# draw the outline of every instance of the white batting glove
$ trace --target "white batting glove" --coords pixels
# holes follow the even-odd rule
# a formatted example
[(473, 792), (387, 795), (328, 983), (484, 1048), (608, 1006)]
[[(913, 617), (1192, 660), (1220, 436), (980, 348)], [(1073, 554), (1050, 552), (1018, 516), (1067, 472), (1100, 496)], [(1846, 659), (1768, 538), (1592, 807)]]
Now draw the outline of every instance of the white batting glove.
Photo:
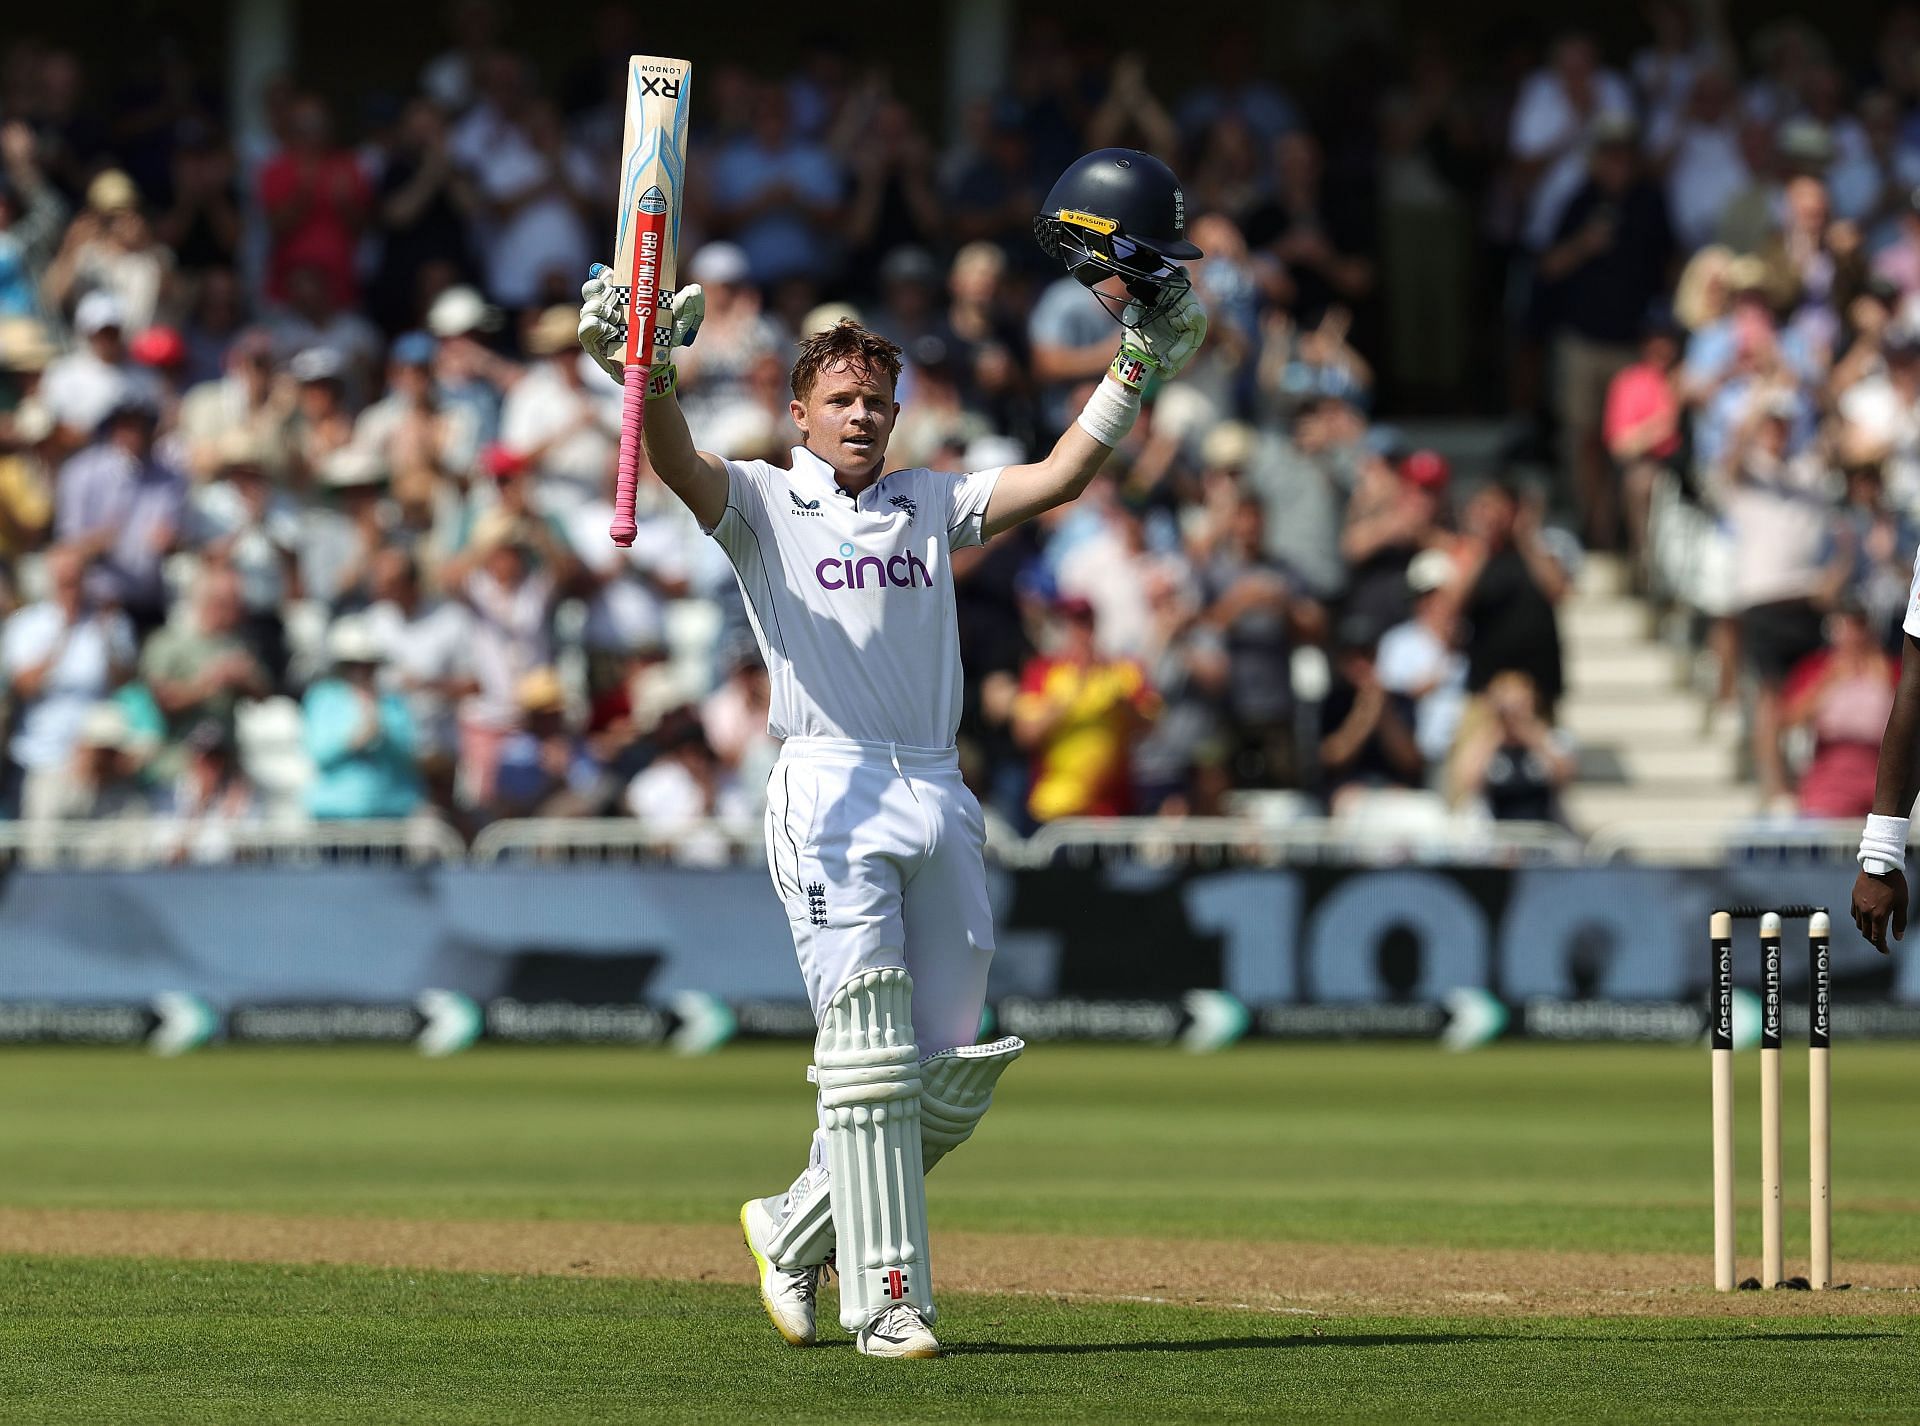
[[(595, 263), (581, 291), (580, 321), (577, 330), (578, 341), (596, 363), (615, 381), (622, 383), (627, 331), (625, 292), (612, 281), (612, 269)], [(704, 317), (704, 293), (698, 284), (690, 284), (674, 293), (668, 310), (671, 323), (671, 347), (692, 345)], [(655, 364), (656, 371), (670, 364), (663, 361)]]
[[(1187, 286), (1161, 313), (1136, 329), (1129, 328), (1113, 368), (1115, 375), (1127, 384), (1137, 386), (1144, 383), (1145, 373), (1140, 373), (1138, 380), (1129, 381), (1121, 368), (1140, 365), (1148, 366), (1164, 379), (1178, 376), (1204, 342), (1209, 324), (1207, 315), (1191, 287)], [(1135, 316), (1140, 309), (1137, 303), (1129, 305), (1128, 316)]]

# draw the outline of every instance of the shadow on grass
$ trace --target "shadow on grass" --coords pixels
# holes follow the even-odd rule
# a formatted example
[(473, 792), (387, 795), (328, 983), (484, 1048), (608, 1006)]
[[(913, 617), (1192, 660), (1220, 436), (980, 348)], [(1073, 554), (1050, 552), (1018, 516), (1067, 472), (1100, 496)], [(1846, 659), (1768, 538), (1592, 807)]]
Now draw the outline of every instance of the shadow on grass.
[(1744, 1322), (1724, 1333), (1683, 1335), (1652, 1332), (1638, 1333), (1552, 1334), (1504, 1332), (1361, 1334), (1319, 1334), (1107, 1343), (1023, 1343), (971, 1342), (946, 1345), (944, 1355), (1065, 1355), (1255, 1351), (1309, 1348), (1429, 1347), (1486, 1342), (1642, 1342), (1647, 1343), (1810, 1342), (1861, 1341), (1904, 1336), (1895, 1331), (1812, 1332), (1772, 1333), (1751, 1331)]

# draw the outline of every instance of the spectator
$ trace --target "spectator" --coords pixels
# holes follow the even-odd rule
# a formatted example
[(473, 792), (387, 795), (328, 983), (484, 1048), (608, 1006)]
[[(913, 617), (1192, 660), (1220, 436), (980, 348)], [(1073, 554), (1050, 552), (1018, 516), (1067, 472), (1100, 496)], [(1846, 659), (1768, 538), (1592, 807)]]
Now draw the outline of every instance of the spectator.
[[(300, 351), (288, 364), (288, 374), (297, 384), (297, 397), (286, 428), (293, 463), (291, 477), (296, 485), (309, 488), (315, 483), (341, 484), (335, 472), (354, 434), (354, 415), (347, 396), (347, 364), (336, 350), (328, 347), (315, 347)], [(378, 467), (378, 454), (370, 450), (358, 452), (356, 457)]]
[(187, 351), (184, 379), (189, 386), (217, 380), (225, 369), (228, 350), (245, 332), (248, 312), (238, 273), (230, 268), (210, 268), (199, 275), (182, 332)]
[(518, 367), (486, 346), (482, 337), (499, 325), (499, 313), (472, 287), (457, 284), (438, 294), (427, 312), (427, 329), (438, 340), (433, 371), (440, 396), (449, 406), (469, 413), (476, 440), (482, 447), (497, 439), (502, 398), (521, 376)]
[(572, 296), (595, 248), (586, 228), (586, 209), (599, 198), (591, 158), (570, 144), (556, 107), (532, 94), (521, 60), (502, 52), (489, 57), (485, 71), (486, 103), (462, 122), (453, 142), (453, 152), (472, 181), (482, 216), (481, 255), (488, 293), (508, 310), (535, 310)]
[(1575, 774), (1575, 759), (1568, 739), (1549, 726), (1531, 679), (1523, 672), (1511, 669), (1496, 676), (1487, 689), (1486, 706), (1491, 716), (1463, 736), (1455, 767), (1455, 800), (1479, 802), (1496, 821), (1560, 822), (1558, 792)]
[(145, 778), (152, 745), (134, 727), (123, 704), (111, 700), (93, 704), (82, 716), (75, 739), (74, 756), (65, 775), (53, 783), (42, 811), (45, 820), (131, 820), (147, 818), (154, 806)]
[(211, 272), (230, 272), (239, 257), (243, 234), (241, 196), (230, 148), (210, 125), (198, 118), (181, 122), (171, 158), (171, 200), (155, 224), (155, 235), (172, 255), (180, 277), (195, 284)]
[(1876, 638), (1862, 607), (1845, 602), (1826, 617), (1824, 646), (1797, 662), (1782, 689), (1782, 723), (1785, 729), (1806, 728), (1813, 736), (1813, 750), (1798, 782), (1798, 810), (1803, 817), (1860, 819), (1873, 809), (1877, 758), (1899, 677), (1898, 665)]
[[(6, 572), (18, 557), (41, 547), (53, 518), (53, 467), (49, 458), (56, 429), (51, 415), (37, 398), (26, 398), (0, 417), (0, 611), (6, 607)], [(36, 353), (21, 350), (5, 351), (6, 337), (0, 334), (0, 368), (23, 361), (40, 359)]]
[(1757, 395), (1733, 440), (1721, 471), (1722, 497), (1738, 557), (1734, 567), (1733, 592), (1745, 660), (1758, 684), (1752, 723), (1753, 754), (1764, 806), (1770, 812), (1788, 805), (1788, 778), (1780, 744), (1782, 686), (1795, 663), (1819, 646), (1821, 620), (1815, 601), (1830, 583), (1821, 559), (1828, 547), (1829, 472), (1815, 450), (1792, 451), (1791, 441), (1798, 405), (1786, 392), (1762, 390)]
[(267, 479), (263, 455), (246, 431), (233, 431), (227, 436), (217, 464), (217, 478), (193, 493), (193, 537), (207, 563), (231, 569), (239, 578), (245, 612), (240, 636), (276, 688), (284, 685), (289, 657), (284, 624), (284, 609), (302, 594), (299, 565), (302, 526), (298, 504), (287, 492), (274, 488)]
[(660, 754), (627, 786), (625, 805), (647, 832), (673, 848), (675, 860), (688, 865), (718, 866), (729, 860), (727, 840), (700, 824), (718, 820), (741, 827), (751, 825), (754, 813), (736, 778), (725, 769), (709, 746), (691, 709), (682, 709), (671, 721), (671, 728), (663, 731)]
[(532, 363), (502, 404), (500, 441), (525, 459), (541, 508), (564, 520), (582, 505), (599, 499), (619, 453), (620, 393), (579, 347), (574, 333), (579, 319), (574, 306), (556, 306), (542, 313), (529, 332), (525, 344)]
[(276, 382), (270, 335), (263, 328), (250, 328), (238, 335), (227, 351), (223, 377), (190, 387), (181, 401), (177, 427), (188, 471), (198, 480), (210, 479), (217, 470), (220, 454), (235, 435), (252, 441), (275, 483), (288, 483), (292, 458), (287, 424), (293, 412), (295, 388), (290, 378)]
[(1639, 174), (1631, 118), (1610, 115), (1595, 127), (1587, 181), (1570, 198), (1538, 267), (1541, 279), (1550, 286), (1559, 327), (1555, 350), (1559, 387), (1556, 414), (1562, 425), (1563, 463), (1581, 511), (1584, 539), (1590, 548), (1615, 549), (1619, 537), (1611, 518), (1610, 481), (1600, 437), (1607, 384), (1632, 361), (1641, 316), (1664, 291), (1673, 244), (1660, 191)]
[(1680, 350), (1675, 330), (1663, 313), (1654, 313), (1644, 323), (1639, 362), (1622, 369), (1608, 386), (1602, 422), (1602, 436), (1619, 480), (1617, 503), (1611, 485), (1600, 486), (1600, 521), (1606, 528), (1614, 526), (1616, 505), (1623, 510), (1627, 548), (1636, 579), (1644, 582), (1649, 514), (1654, 484), (1659, 475), (1676, 471), (1681, 448), (1680, 407), (1674, 376)]
[(22, 779), (16, 803), (23, 820), (35, 821), (57, 816), (80, 731), (90, 710), (128, 677), (136, 657), (133, 630), (127, 619), (115, 609), (97, 606), (85, 593), (83, 554), (72, 548), (55, 548), (46, 559), (49, 598), (13, 612), (0, 633), (0, 663), (13, 707), (7, 754)]
[(1851, 385), (1839, 395), (1840, 445), (1844, 458), (1853, 463), (1884, 463), (1888, 498), (1899, 508), (1910, 513), (1920, 511), (1920, 326), (1903, 321), (1887, 330), (1880, 344), (1882, 370)]
[(335, 300), (329, 275), (321, 264), (303, 261), (291, 265), (285, 276), (286, 303), (270, 321), (278, 352), (292, 363), (319, 353), (331, 359), (344, 396), (356, 408), (365, 402), (373, 386), (382, 342), (378, 329), (355, 309), (341, 307)]
[(184, 740), (185, 762), (164, 801), (169, 822), (155, 834), (156, 849), (164, 859), (176, 862), (210, 863), (230, 860), (234, 851), (233, 828), (259, 821), (260, 807), (256, 790), (241, 767), (232, 732), (217, 721), (208, 720), (189, 730)]
[(1033, 379), (1037, 384), (1043, 428), (1052, 431), (1063, 429), (1072, 416), (1071, 397), (1085, 382), (1100, 380), (1112, 358), (1115, 340), (1113, 321), (1095, 294), (1072, 276), (1060, 276), (1045, 288), (1031, 315), (1028, 327)]
[(107, 414), (129, 396), (158, 402), (160, 388), (150, 372), (130, 361), (123, 338), (126, 321), (119, 299), (106, 292), (91, 292), (80, 300), (73, 325), (82, 345), (49, 364), (40, 390), (48, 409), (65, 431), (65, 438), (76, 445), (93, 437)]
[(1751, 181), (1741, 142), (1741, 123), (1735, 107), (1736, 94), (1731, 74), (1718, 67), (1707, 67), (1693, 77), (1684, 112), (1663, 123), (1656, 117), (1649, 127), (1648, 145), (1656, 170), (1665, 176), (1665, 194), (1676, 240), (1684, 251), (1696, 250), (1711, 241), (1728, 206)]
[(718, 409), (749, 400), (747, 373), (761, 358), (784, 356), (790, 346), (778, 323), (763, 311), (759, 293), (751, 283), (747, 255), (731, 242), (710, 242), (695, 252), (687, 271), (687, 280), (701, 285), (706, 299), (706, 313), (697, 344), (674, 352), (691, 424), (702, 428)]
[(1345, 813), (1356, 799), (1369, 791), (1386, 787), (1417, 788), (1423, 784), (1424, 766), (1413, 731), (1414, 721), (1404, 697), (1387, 692), (1377, 672), (1377, 627), (1364, 615), (1348, 615), (1339, 626), (1334, 663), (1335, 678), (1320, 710), (1321, 734), (1319, 752), (1322, 783), (1330, 809), (1336, 816)]
[(44, 274), (58, 247), (67, 214), (67, 205), (40, 169), (34, 133), (23, 121), (0, 121), (0, 317), (39, 317), (44, 315), (40, 298)]
[(1886, 498), (1880, 465), (1864, 461), (1845, 467), (1846, 495), (1834, 526), (1835, 552), (1821, 563), (1840, 571), (1839, 600), (1858, 606), (1878, 642), (1892, 652), (1901, 648), (1901, 626), (1907, 611), (1913, 562), (1908, 553), (1920, 547), (1920, 528), (1912, 518), (1890, 506)]
[(601, 770), (584, 742), (569, 727), (564, 689), (556, 670), (541, 667), (525, 675), (516, 691), (520, 722), (503, 742), (491, 811), (498, 816), (565, 817), (591, 815), (601, 810)]
[(431, 274), (464, 282), (475, 276), (467, 229), (477, 202), (471, 184), (454, 162), (446, 120), (440, 108), (427, 99), (414, 99), (402, 113), (397, 148), (379, 180), (375, 213), (381, 237), (380, 257), (369, 293), (370, 307), (388, 331), (416, 326), (424, 317), (427, 303), (421, 284)]
[(449, 790), (457, 745), (456, 706), (480, 688), (473, 674), (473, 616), (458, 600), (430, 598), (423, 591), (419, 568), (405, 551), (391, 547), (381, 549), (372, 559), (371, 583), (376, 602), (365, 612), (364, 623), (379, 645), (384, 682), (406, 698), (428, 785), (436, 786), (436, 771), (444, 771)]
[(1526, 199), (1525, 241), (1535, 251), (1547, 249), (1564, 224), (1562, 213), (1581, 183), (1584, 146), (1597, 121), (1606, 118), (1610, 124), (1633, 113), (1632, 95), (1621, 77), (1600, 67), (1598, 51), (1589, 36), (1567, 33), (1554, 42), (1549, 65), (1530, 74), (1522, 84), (1511, 115), (1508, 143)]
[(1306, 132), (1295, 130), (1277, 141), (1278, 183), (1274, 206), (1247, 215), (1244, 226), (1250, 248), (1269, 250), (1283, 265), (1293, 289), (1292, 314), (1302, 328), (1317, 327), (1335, 306), (1350, 309), (1370, 296), (1374, 284), (1372, 215), (1369, 206), (1347, 201), (1326, 183), (1324, 156), (1318, 141)]
[(444, 481), (465, 478), (478, 453), (477, 430), (473, 410), (444, 402), (432, 376), (435, 342), (426, 332), (404, 332), (392, 345), (388, 370), (388, 394), (361, 412), (353, 426), (353, 445), (373, 456), (376, 464), (390, 472), (394, 497), (403, 506), (435, 507)]
[(815, 282), (827, 276), (834, 258), (831, 233), (844, 214), (843, 179), (838, 165), (826, 151), (792, 135), (787, 126), (787, 99), (776, 86), (762, 86), (755, 97), (751, 130), (723, 148), (715, 158), (711, 179), (714, 223), (746, 252), (754, 281), (766, 288), (796, 277)]
[(313, 272), (319, 298), (335, 308), (351, 308), (356, 296), (355, 252), (368, 215), (368, 186), (351, 153), (333, 144), (329, 108), (315, 95), (301, 95), (291, 106), (285, 149), (267, 161), (258, 175), (258, 196), (273, 235), (267, 261), (266, 291), (271, 300), (295, 302), (294, 272), (303, 267)]
[(1443, 769), (1451, 753), (1467, 700), (1467, 661), (1459, 646), (1458, 617), (1444, 595), (1455, 579), (1455, 560), (1446, 550), (1428, 549), (1416, 556), (1407, 569), (1407, 582), (1412, 601), (1412, 615), (1383, 634), (1377, 651), (1376, 668), (1381, 685), (1386, 692), (1408, 700), (1413, 706), (1415, 743), (1430, 770)]
[(767, 730), (771, 701), (771, 681), (754, 645), (742, 641), (728, 659), (724, 680), (700, 705), (700, 719), (703, 732), (722, 765), (738, 776), (743, 787), (761, 787), (778, 756), (779, 744)]
[(1242, 492), (1234, 502), (1226, 534), (1199, 573), (1205, 601), (1198, 618), (1218, 641), (1226, 659), (1226, 683), (1221, 700), (1234, 751), (1231, 767), (1235, 787), (1293, 786), (1300, 772), (1294, 756), (1291, 658), (1296, 642), (1317, 642), (1324, 634), (1324, 615), (1315, 603), (1299, 594), (1285, 568), (1264, 554), (1266, 511), (1258, 496)]
[(349, 616), (336, 621), (327, 638), (334, 673), (309, 687), (303, 703), (305, 745), (316, 769), (307, 793), (307, 809), (315, 819), (401, 818), (411, 815), (421, 803), (421, 788), (415, 762), (416, 732), (405, 700), (396, 692), (381, 690), (378, 683), (382, 654), (378, 639), (361, 618)]
[(1130, 770), (1132, 745), (1159, 714), (1159, 700), (1140, 665), (1130, 659), (1110, 659), (1097, 652), (1094, 607), (1084, 598), (1072, 597), (1059, 601), (1054, 612), (1055, 650), (1034, 656), (1024, 671), (1013, 709), (1013, 738), (1031, 757), (1031, 779), (1026, 811), (1035, 823), (1071, 816), (1124, 816), (1136, 808)]
[(857, 124), (859, 137), (849, 148), (852, 187), (842, 216), (843, 238), (849, 250), (848, 270), (859, 275), (870, 271), (887, 255), (903, 249), (917, 250), (942, 239), (945, 219), (936, 185), (932, 148), (906, 103), (890, 95), (856, 96), (847, 124)]
[(230, 570), (214, 565), (199, 575), (188, 617), (171, 622), (147, 641), (140, 660), (140, 673), (165, 723), (168, 750), (161, 771), (170, 774), (179, 767), (179, 749), (186, 733), (209, 719), (231, 732), (239, 699), (265, 697), (271, 690), (270, 679), (241, 637), (244, 614), (239, 578)]
[(327, 456), (320, 470), (319, 488), (328, 498), (327, 504), (310, 504), (305, 511), (300, 564), (301, 587), (306, 594), (338, 612), (364, 605), (371, 597), (369, 574), (374, 557), (393, 537), (396, 521), (393, 505), (387, 497), (387, 473), (374, 452), (345, 444)]
[(167, 616), (167, 596), (162, 564), (181, 539), (186, 487), (180, 472), (158, 455), (153, 441), (159, 413), (143, 400), (126, 396), (105, 416), (99, 439), (68, 461), (59, 473), (55, 529), (58, 540), (74, 544), (92, 566), (89, 584), (96, 598), (122, 607), (142, 633), (157, 627)]
[(567, 540), (579, 567), (579, 590), (588, 600), (582, 640), (590, 659), (608, 660), (627, 648), (664, 642), (668, 605), (690, 593), (692, 572), (688, 551), (694, 532), (682, 506), (654, 480), (643, 480), (635, 494), (635, 538), (624, 550), (609, 540), (619, 470), (609, 451), (599, 498), (575, 506), (564, 518)]
[(1407, 572), (1412, 561), (1422, 550), (1439, 543), (1451, 476), (1451, 465), (1434, 450), (1418, 450), (1407, 454), (1397, 467), (1379, 456), (1363, 463), (1359, 483), (1349, 504), (1338, 548), (1348, 567), (1346, 611), (1366, 615), (1376, 628), (1392, 627), (1408, 613)]
[(1464, 619), (1469, 693), (1485, 694), (1497, 674), (1513, 669), (1528, 674), (1546, 716), (1551, 720), (1564, 688), (1556, 606), (1569, 586), (1565, 571), (1542, 540), (1540, 502), (1523, 498), (1513, 485), (1498, 480), (1481, 488), (1470, 500), (1465, 513), (1454, 579), (1447, 593), (1448, 605)]
[(87, 188), (87, 208), (74, 219), (44, 277), (44, 289), (50, 304), (65, 311), (74, 297), (100, 291), (114, 298), (127, 330), (135, 335), (162, 318), (171, 295), (175, 254), (157, 240), (141, 208), (140, 194), (126, 172), (110, 169), (96, 176)]
[(1872, 261), (1872, 275), (1893, 286), (1903, 304), (1912, 302), (1920, 293), (1920, 182), (1906, 193), (1899, 206), (1897, 237), (1876, 252)]

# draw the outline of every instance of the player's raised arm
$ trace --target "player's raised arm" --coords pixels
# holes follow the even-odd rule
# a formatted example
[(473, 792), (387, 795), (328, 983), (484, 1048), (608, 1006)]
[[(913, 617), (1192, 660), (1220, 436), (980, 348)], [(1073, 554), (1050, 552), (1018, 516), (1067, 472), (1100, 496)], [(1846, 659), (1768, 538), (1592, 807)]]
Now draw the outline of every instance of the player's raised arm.
[(1034, 228), (1042, 249), (1062, 260), (1069, 275), (1089, 288), (1125, 328), (1117, 355), (1083, 411), (1042, 461), (1004, 468), (995, 484), (981, 527), (985, 538), (1076, 497), (1129, 432), (1141, 409), (1142, 389), (1151, 376), (1170, 378), (1184, 368), (1206, 338), (1207, 318), (1180, 263), (1203, 255), (1184, 234), (1184, 201), (1176, 177), (1163, 163), (1142, 151), (1101, 149), (1078, 160), (1056, 183)]
[[(663, 483), (679, 497), (705, 529), (712, 529), (725, 513), (730, 485), (722, 458), (696, 449), (677, 401), (677, 369), (669, 359), (655, 364), (648, 374), (647, 412), (641, 435), (649, 462)], [(624, 384), (622, 362), (625, 349), (625, 310), (621, 292), (611, 282), (611, 270), (597, 263), (583, 289), (578, 337), (582, 346), (616, 383)], [(704, 316), (704, 294), (696, 283), (675, 291), (671, 299), (672, 347), (692, 345)]]

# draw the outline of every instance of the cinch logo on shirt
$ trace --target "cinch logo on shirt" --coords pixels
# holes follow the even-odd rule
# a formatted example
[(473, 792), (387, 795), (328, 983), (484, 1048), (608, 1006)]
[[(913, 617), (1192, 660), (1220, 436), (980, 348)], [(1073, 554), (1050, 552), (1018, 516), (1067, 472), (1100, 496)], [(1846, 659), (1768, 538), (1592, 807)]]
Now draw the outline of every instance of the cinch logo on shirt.
[(822, 587), (831, 591), (877, 587), (934, 587), (928, 566), (916, 555), (910, 552), (883, 560), (876, 556), (855, 557), (855, 546), (844, 542), (839, 548), (839, 556), (822, 559), (816, 566), (816, 578)]

